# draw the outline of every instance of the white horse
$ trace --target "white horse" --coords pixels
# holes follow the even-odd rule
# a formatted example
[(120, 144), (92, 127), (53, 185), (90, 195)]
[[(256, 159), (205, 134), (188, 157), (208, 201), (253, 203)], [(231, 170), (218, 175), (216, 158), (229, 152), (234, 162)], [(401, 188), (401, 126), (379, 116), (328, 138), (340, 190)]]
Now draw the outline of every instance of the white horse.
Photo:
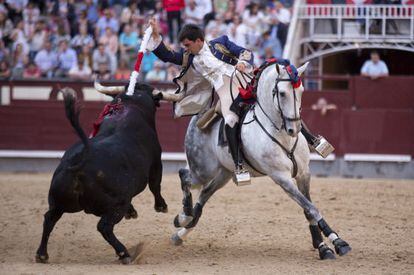
[[(319, 250), (320, 259), (331, 259), (335, 258), (333, 251), (323, 240), (321, 232), (332, 241), (336, 252), (342, 256), (350, 251), (351, 247), (344, 241), (330, 228), (311, 201), (309, 190), (310, 183), (309, 160), (310, 153), (307, 142), (300, 132), (301, 127), (300, 118), (301, 97), (304, 89), (302, 85), (294, 89), (288, 75), (286, 68), (276, 63), (270, 63), (262, 72), (258, 79), (257, 94), (257, 101), (247, 114), (243, 122), (241, 130), (241, 138), (243, 146), (243, 151), (246, 161), (254, 170), (250, 172), (255, 176), (267, 175), (276, 183), (295, 201), (303, 208), (306, 217), (310, 224), (310, 230), (314, 248)], [(227, 147), (217, 146), (218, 142), (220, 123), (216, 122), (209, 131), (201, 131), (195, 126), (199, 116), (194, 116), (190, 122), (185, 139), (185, 146), (189, 169), (180, 169), (181, 186), (183, 191), (183, 212), (178, 215), (174, 221), (175, 226), (181, 228), (170, 238), (175, 245), (179, 245), (197, 223), (202, 213), (202, 209), (208, 200), (215, 192), (226, 184), (232, 176), (235, 166)], [(199, 196), (194, 208), (192, 202), (191, 187), (201, 187)], [(305, 71), (307, 64), (297, 69), (299, 76)]]

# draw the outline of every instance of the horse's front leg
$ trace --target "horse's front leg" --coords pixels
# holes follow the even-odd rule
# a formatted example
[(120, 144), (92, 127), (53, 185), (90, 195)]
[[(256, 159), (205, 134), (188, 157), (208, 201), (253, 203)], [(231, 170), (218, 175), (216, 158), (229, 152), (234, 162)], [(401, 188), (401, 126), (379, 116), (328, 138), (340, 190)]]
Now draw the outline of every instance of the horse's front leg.
[[(332, 259), (336, 259), (333, 251), (328, 245), (324, 243), (322, 235), (318, 225), (317, 221), (315, 220), (304, 211), (305, 216), (309, 223), (309, 227), (312, 239), (313, 248), (318, 249), (320, 260)], [(301, 193), (311, 202), (310, 191), (310, 173), (305, 173), (297, 178), (297, 185)]]
[(346, 254), (351, 251), (351, 247), (345, 241), (340, 238), (337, 233), (332, 230), (323, 218), (318, 210), (298, 189), (290, 175), (289, 172), (274, 172), (269, 176), (284, 189), (284, 191), (304, 209), (306, 215), (312, 219), (317, 222), (319, 228), (325, 236), (329, 238), (333, 244), (335, 248), (336, 253), (341, 256)]
[[(186, 191), (186, 186), (183, 190), (184, 196), (183, 203), (183, 212), (175, 217), (174, 224), (178, 227), (183, 227), (172, 235), (171, 239), (174, 245), (180, 245), (183, 243), (183, 239), (190, 233), (197, 224), (201, 216), (203, 207), (211, 196), (218, 190), (224, 186), (228, 181), (231, 177), (231, 173), (223, 168), (220, 168), (218, 171), (216, 176), (207, 184), (203, 186), (198, 198), (198, 200), (193, 209), (189, 208), (192, 203), (191, 194), (188, 188)], [(191, 180), (191, 176), (186, 178), (187, 173), (183, 171), (180, 171), (180, 177), (183, 184), (183, 179), (187, 181)], [(188, 182), (184, 185), (188, 186)], [(191, 214), (189, 211), (191, 210)]]

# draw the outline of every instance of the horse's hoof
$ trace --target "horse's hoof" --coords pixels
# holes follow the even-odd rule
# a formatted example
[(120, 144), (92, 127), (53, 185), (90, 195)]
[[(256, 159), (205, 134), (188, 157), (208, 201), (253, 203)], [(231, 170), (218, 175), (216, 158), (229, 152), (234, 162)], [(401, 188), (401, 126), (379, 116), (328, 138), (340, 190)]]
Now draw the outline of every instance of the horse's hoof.
[(132, 261), (131, 257), (127, 256), (128, 257), (121, 258), (120, 260), (122, 264), (127, 265), (131, 263)]
[(319, 256), (321, 260), (336, 259), (335, 255), (334, 254), (333, 250), (326, 245), (322, 245), (318, 250), (319, 250)]
[(338, 255), (342, 256), (346, 254), (352, 250), (348, 243), (343, 240), (339, 238), (334, 241), (333, 240), (334, 247), (335, 245), (335, 250)]
[(181, 213), (177, 215), (176, 216), (174, 219), (174, 225), (176, 228), (185, 227), (193, 220), (193, 218), (192, 216), (188, 216), (183, 213)]
[(171, 240), (172, 244), (176, 246), (179, 246), (183, 244), (183, 240), (179, 237), (177, 233), (176, 233), (172, 235)]
[(162, 205), (164, 206), (154, 206), (155, 211), (158, 212), (164, 213), (168, 213), (168, 206), (166, 205)]
[(47, 255), (49, 254), (43, 255), (36, 254), (36, 255), (35, 259), (36, 263), (48, 263), (49, 256)]

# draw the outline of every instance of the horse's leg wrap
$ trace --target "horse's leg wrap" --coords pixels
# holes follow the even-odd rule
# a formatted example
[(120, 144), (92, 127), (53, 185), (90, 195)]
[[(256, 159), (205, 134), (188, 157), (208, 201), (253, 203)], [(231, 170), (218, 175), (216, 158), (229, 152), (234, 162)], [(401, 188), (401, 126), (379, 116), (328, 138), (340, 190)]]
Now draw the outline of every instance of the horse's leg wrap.
[(312, 239), (312, 243), (314, 248), (317, 249), (319, 246), (323, 241), (322, 237), (320, 233), (320, 231), (317, 225), (309, 225), (309, 228), (311, 233)]
[(350, 250), (351, 252), (351, 248), (348, 243), (341, 239), (329, 226), (325, 221), (326, 220), (322, 219), (318, 221), (318, 223), (319, 227), (322, 231), (324, 235), (330, 239), (335, 247), (335, 252), (341, 256), (347, 254)]
[(196, 204), (193, 210), (193, 220), (184, 228), (190, 229), (188, 228), (192, 228), (196, 226), (198, 222), (200, 217), (201, 217), (202, 211), (203, 206), (199, 203), (196, 203)]
[(184, 227), (188, 225), (193, 219), (192, 217), (193, 215), (192, 210), (193, 212), (193, 206), (192, 195), (190, 190), (191, 178), (190, 173), (188, 169), (181, 169), (179, 170), (179, 174), (181, 181), (181, 188), (183, 192), (183, 198), (182, 202), (183, 206), (183, 212), (177, 215), (174, 220), (174, 226), (178, 228), (179, 227)]

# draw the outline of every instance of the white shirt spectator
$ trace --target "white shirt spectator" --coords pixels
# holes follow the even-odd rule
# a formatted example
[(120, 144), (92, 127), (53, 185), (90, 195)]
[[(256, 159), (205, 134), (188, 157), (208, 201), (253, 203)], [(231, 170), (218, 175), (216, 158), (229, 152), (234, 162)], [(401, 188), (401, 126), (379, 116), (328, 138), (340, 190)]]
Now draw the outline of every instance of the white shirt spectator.
[(291, 14), (289, 10), (285, 8), (280, 8), (277, 13), (276, 16), (279, 21), (284, 24), (289, 24), (291, 19)]
[(57, 64), (57, 55), (56, 53), (52, 51), (48, 51), (44, 49), (39, 52), (36, 55), (34, 60), (36, 64), (40, 69), (42, 72), (46, 72), (53, 69)]
[(389, 73), (387, 66), (384, 61), (380, 60), (378, 62), (374, 63), (374, 62), (370, 60), (366, 60), (361, 70), (361, 74), (366, 74), (370, 76), (388, 75)]
[(205, 14), (201, 7), (197, 5), (195, 0), (189, 0), (187, 4), (186, 5), (184, 12), (184, 19), (186, 24), (192, 24), (201, 25), (203, 21), (203, 18)]
[(65, 51), (58, 54), (58, 56), (59, 68), (67, 70), (69, 70), (77, 64), (77, 57), (76, 53), (73, 49), (69, 48)]
[(87, 79), (91, 77), (92, 73), (91, 68), (88, 66), (86, 66), (82, 63), (80, 64), (82, 68), (79, 67), (79, 63), (78, 65), (76, 65), (69, 70), (69, 77), (73, 78), (74, 79)]

